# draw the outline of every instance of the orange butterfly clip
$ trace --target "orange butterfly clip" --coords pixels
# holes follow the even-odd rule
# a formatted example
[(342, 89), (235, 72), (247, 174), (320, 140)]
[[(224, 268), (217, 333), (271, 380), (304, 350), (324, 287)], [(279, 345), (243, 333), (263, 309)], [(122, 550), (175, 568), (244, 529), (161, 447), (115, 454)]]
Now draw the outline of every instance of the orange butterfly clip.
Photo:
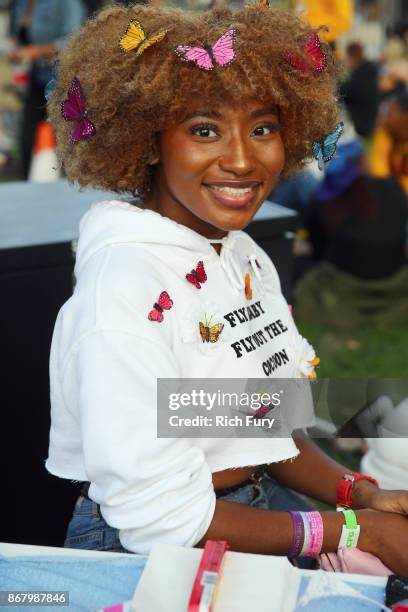
[(317, 374), (314, 367), (320, 364), (320, 359), (319, 357), (315, 357), (314, 359), (308, 361), (309, 366), (313, 366), (313, 368), (311, 372), (308, 376), (309, 380), (314, 381), (317, 379)]
[(251, 300), (252, 298), (251, 278), (251, 277), (250, 273), (246, 273), (245, 276), (245, 295), (248, 300)]
[(167, 29), (159, 31), (148, 38), (146, 36), (142, 24), (137, 20), (131, 20), (123, 37), (119, 40), (119, 44), (123, 51), (128, 52), (132, 51), (136, 48), (136, 56), (140, 56), (144, 51), (152, 45), (162, 40), (166, 35), (169, 30)]
[(245, 8), (254, 9), (258, 9), (258, 8), (262, 9), (266, 9), (270, 7), (270, 3), (269, 0), (258, 0), (260, 1), (256, 4), (249, 4), (245, 5)]
[(218, 341), (219, 337), (222, 332), (224, 328), (224, 324), (220, 323), (215, 324), (211, 326), (211, 318), (208, 322), (205, 318), (204, 322), (199, 321), (199, 330), (202, 342), (216, 343)]

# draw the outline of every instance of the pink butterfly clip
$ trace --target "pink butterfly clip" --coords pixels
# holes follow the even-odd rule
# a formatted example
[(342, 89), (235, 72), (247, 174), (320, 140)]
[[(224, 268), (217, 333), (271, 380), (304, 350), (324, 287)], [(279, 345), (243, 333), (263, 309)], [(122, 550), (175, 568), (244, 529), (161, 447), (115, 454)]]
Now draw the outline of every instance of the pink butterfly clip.
[(304, 48), (304, 52), (307, 59), (305, 59), (293, 53), (286, 53), (284, 57), (289, 64), (300, 71), (303, 75), (309, 75), (311, 67), (316, 72), (322, 72), (327, 65), (327, 56), (321, 49), (320, 44), (320, 40), (317, 34), (315, 32), (307, 41)]
[(80, 140), (87, 139), (95, 135), (96, 129), (94, 125), (87, 117), (87, 111), (85, 107), (85, 101), (82, 89), (82, 87), (78, 78), (74, 78), (68, 90), (68, 99), (61, 103), (61, 112), (62, 116), (65, 121), (74, 121), (75, 124), (71, 132), (71, 144), (77, 144)]
[(164, 290), (160, 295), (157, 302), (154, 303), (153, 308), (148, 315), (148, 319), (152, 321), (163, 322), (163, 310), (169, 310), (173, 307), (173, 302), (170, 298), (169, 294)]
[(195, 270), (191, 270), (191, 272), (186, 274), (185, 278), (186, 278), (188, 282), (192, 283), (197, 289), (201, 289), (201, 285), (207, 281), (207, 276), (204, 267), (203, 261), (199, 261), (197, 265)]
[(213, 46), (205, 44), (204, 48), (185, 45), (178, 45), (175, 49), (175, 53), (183, 60), (193, 62), (200, 68), (207, 70), (213, 70), (216, 65), (225, 66), (233, 62), (235, 58), (235, 52), (233, 48), (233, 44), (236, 38), (236, 29), (229, 30), (217, 40)]

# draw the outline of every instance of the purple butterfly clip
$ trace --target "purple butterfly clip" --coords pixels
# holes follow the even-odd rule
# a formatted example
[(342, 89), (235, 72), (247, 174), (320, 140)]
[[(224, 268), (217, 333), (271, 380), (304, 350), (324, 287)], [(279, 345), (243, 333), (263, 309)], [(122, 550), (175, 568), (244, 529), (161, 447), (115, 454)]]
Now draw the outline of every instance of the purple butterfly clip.
[(77, 144), (80, 140), (87, 139), (95, 135), (96, 129), (94, 125), (87, 117), (87, 111), (85, 107), (85, 101), (82, 89), (82, 87), (78, 78), (74, 78), (72, 81), (68, 91), (68, 99), (61, 103), (61, 110), (62, 116), (65, 121), (75, 121), (76, 123), (71, 132), (71, 144)]

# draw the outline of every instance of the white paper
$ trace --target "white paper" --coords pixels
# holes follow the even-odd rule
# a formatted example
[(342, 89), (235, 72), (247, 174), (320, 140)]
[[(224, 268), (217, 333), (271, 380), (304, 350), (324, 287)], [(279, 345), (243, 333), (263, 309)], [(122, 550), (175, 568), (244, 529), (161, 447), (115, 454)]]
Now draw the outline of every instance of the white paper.
[[(217, 587), (214, 605), (214, 612), (247, 612), (252, 609), (261, 612), (276, 612), (285, 609), (289, 590), (291, 599), (295, 601), (300, 573), (283, 557), (226, 552), (222, 567), (222, 577)], [(203, 551), (199, 549), (160, 545), (153, 548), (135, 593), (133, 601), (134, 609), (138, 612), (183, 612), (187, 610), (192, 588)]]

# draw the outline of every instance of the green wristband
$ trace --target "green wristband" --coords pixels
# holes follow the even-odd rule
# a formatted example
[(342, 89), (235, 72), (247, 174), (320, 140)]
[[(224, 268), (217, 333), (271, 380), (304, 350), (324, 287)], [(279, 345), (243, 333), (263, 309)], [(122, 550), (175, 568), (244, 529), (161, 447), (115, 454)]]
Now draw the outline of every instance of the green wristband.
[(339, 506), (337, 509), (338, 512), (342, 512), (344, 516), (345, 522), (342, 529), (342, 532), (338, 548), (353, 548), (357, 547), (360, 531), (360, 527), (358, 523), (356, 514), (353, 510), (345, 506)]
[(346, 506), (339, 506), (337, 509), (338, 512), (343, 512), (345, 519), (345, 524), (348, 529), (355, 529), (359, 526), (358, 525), (357, 517), (354, 511), (350, 508)]

